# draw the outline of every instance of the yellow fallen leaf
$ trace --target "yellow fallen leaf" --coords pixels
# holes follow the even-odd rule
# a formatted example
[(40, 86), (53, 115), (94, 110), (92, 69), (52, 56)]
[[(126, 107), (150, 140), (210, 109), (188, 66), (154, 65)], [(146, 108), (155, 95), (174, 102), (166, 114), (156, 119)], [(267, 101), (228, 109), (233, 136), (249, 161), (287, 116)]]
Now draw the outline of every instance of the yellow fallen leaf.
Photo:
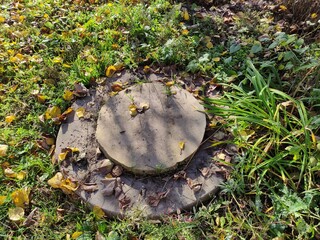
[(9, 178), (16, 178), (17, 174), (10, 168), (5, 168), (4, 171), (4, 175)]
[(318, 14), (317, 16), (317, 13), (312, 13), (311, 15), (311, 19), (313, 19), (317, 18)]
[(214, 58), (213, 59), (214, 62), (219, 62), (220, 61), (220, 57), (216, 57)]
[(189, 31), (186, 29), (184, 29), (181, 31), (182, 35), (188, 35)]
[(3, 205), (4, 204), (7, 197), (5, 196), (0, 196), (0, 205)]
[(79, 107), (76, 111), (76, 116), (77, 114), (78, 118), (83, 118), (85, 114), (85, 108), (83, 107)]
[(68, 149), (70, 149), (73, 153), (77, 152), (76, 153), (80, 152), (79, 148), (75, 147), (68, 147)]
[(184, 141), (180, 141), (179, 143), (179, 147), (182, 151), (183, 150), (185, 146), (185, 142)]
[(30, 190), (26, 188), (22, 189), (19, 189), (13, 192), (12, 191), (11, 197), (13, 202), (16, 207), (26, 207), (29, 203), (29, 196)]
[(55, 176), (48, 180), (48, 183), (51, 187), (56, 188), (60, 188), (64, 193), (69, 194), (73, 193), (78, 187), (78, 185), (74, 182), (67, 178), (67, 179), (64, 178), (61, 172), (57, 172)]
[(47, 120), (58, 117), (61, 115), (61, 109), (59, 107), (55, 106), (48, 108), (45, 113), (45, 116), (46, 120)]
[(48, 183), (51, 187), (56, 188), (60, 188), (61, 184), (61, 183), (63, 180), (63, 176), (61, 172), (57, 172), (55, 176), (48, 180)]
[(211, 41), (210, 41), (206, 43), (206, 47), (210, 49), (213, 48), (213, 45)]
[(110, 173), (109, 173), (104, 177), (107, 179), (113, 178), (112, 174)]
[(144, 73), (149, 73), (151, 69), (150, 66), (146, 65), (146, 67), (145, 65), (143, 69)]
[(10, 115), (5, 117), (5, 121), (6, 123), (10, 123), (14, 121), (16, 118), (14, 115)]
[(78, 186), (77, 184), (69, 179), (64, 179), (66, 180), (62, 181), (60, 188), (65, 194), (71, 194), (75, 191), (77, 190)]
[(24, 209), (20, 207), (15, 207), (17, 208), (10, 208), (8, 211), (8, 216), (11, 221), (15, 221), (15, 222), (19, 221), (23, 219), (25, 213)]
[(185, 21), (188, 21), (190, 18), (188, 11), (185, 9), (183, 10), (183, 14), (182, 14)]
[(16, 174), (16, 178), (19, 180), (23, 180), (26, 176), (28, 174), (24, 171), (21, 171)]
[(76, 239), (83, 234), (83, 232), (78, 231), (74, 232), (71, 236), (71, 239)]
[(166, 82), (165, 85), (168, 87), (170, 87), (174, 85), (174, 81), (168, 81), (170, 82)]
[(124, 68), (124, 64), (123, 63), (119, 63), (119, 62), (114, 65), (114, 66), (117, 72), (118, 71), (119, 71), (123, 69)]
[(0, 16), (0, 23), (6, 22), (5, 21), (6, 19), (2, 16)]
[(129, 107), (129, 112), (132, 118), (133, 117), (134, 117), (138, 114), (137, 110), (137, 106), (135, 104), (131, 104)]
[(108, 77), (112, 77), (117, 70), (115, 66), (112, 65), (108, 67), (106, 71), (106, 76)]
[(66, 89), (63, 95), (63, 99), (67, 101), (68, 101), (72, 100), (73, 96), (73, 92), (67, 89)]
[(0, 157), (6, 156), (7, 155), (8, 145), (2, 144), (0, 144)]
[(280, 10), (285, 11), (287, 10), (287, 7), (285, 5), (281, 5), (279, 6)]
[(61, 161), (65, 160), (66, 157), (68, 153), (66, 150), (66, 152), (60, 153), (58, 156), (59, 161)]
[(40, 103), (45, 103), (45, 102), (47, 98), (45, 95), (41, 94), (37, 94), (36, 97), (37, 97), (37, 101)]
[(98, 206), (94, 206), (93, 209), (93, 213), (97, 219), (100, 219), (104, 217), (105, 215), (104, 211), (99, 207)]
[(45, 140), (46, 144), (50, 146), (55, 144), (55, 138), (53, 137), (45, 137)]
[(54, 57), (52, 61), (55, 63), (62, 63), (63, 61), (64, 60), (60, 57)]
[(19, 16), (19, 22), (23, 22), (25, 20), (25, 16), (21, 16), (23, 15)]

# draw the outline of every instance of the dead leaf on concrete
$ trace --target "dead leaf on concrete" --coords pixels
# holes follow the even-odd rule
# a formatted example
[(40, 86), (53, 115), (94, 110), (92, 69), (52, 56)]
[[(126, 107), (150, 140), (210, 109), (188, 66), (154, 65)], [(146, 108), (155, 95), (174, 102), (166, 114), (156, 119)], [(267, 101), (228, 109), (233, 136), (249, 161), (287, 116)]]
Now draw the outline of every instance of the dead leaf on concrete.
[(102, 190), (102, 194), (105, 196), (111, 196), (114, 192), (116, 185), (116, 178), (111, 178), (113, 179), (105, 179), (100, 181), (105, 184), (106, 184), (104, 189)]
[(117, 177), (121, 176), (123, 172), (123, 168), (119, 165), (115, 165), (112, 170), (111, 173), (113, 177)]
[(147, 199), (147, 203), (151, 206), (153, 207), (157, 207), (161, 199), (167, 198), (165, 197), (169, 194), (170, 190), (169, 188), (168, 190), (161, 192), (155, 193), (148, 195)]
[(75, 90), (73, 92), (74, 95), (78, 97), (84, 97), (88, 95), (89, 91), (82, 83), (75, 83), (74, 86)]
[(120, 197), (119, 200), (119, 208), (122, 210), (124, 210), (129, 207), (131, 201), (129, 197), (125, 195), (124, 195)]
[(211, 176), (213, 173), (212, 169), (209, 167), (205, 167), (200, 169), (199, 170), (203, 176), (203, 177), (207, 178)]
[(174, 180), (182, 179), (186, 179), (186, 172), (182, 170), (183, 171), (180, 171), (174, 174)]
[(202, 186), (202, 184), (189, 178), (187, 178), (187, 183), (190, 188), (191, 189), (195, 192), (197, 192), (201, 190)]
[(98, 190), (99, 188), (97, 184), (95, 183), (85, 183), (84, 185), (83, 183), (80, 187), (81, 189), (87, 192), (94, 192)]

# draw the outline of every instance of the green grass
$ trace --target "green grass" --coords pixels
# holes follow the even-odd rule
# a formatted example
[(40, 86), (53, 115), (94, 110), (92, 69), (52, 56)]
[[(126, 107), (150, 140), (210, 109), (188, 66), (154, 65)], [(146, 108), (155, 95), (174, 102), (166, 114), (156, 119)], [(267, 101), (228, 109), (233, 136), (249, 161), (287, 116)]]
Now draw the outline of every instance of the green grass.
[[(5, 197), (4, 203), (0, 200), (0, 239), (64, 239), (76, 232), (83, 232), (79, 239), (93, 239), (98, 232), (108, 239), (262, 239), (283, 238), (306, 239), (319, 238), (319, 181), (318, 176), (320, 169), (319, 120), (319, 93), (320, 45), (315, 43), (306, 44), (302, 36), (292, 35), (278, 31), (282, 28), (272, 20), (272, 14), (266, 11), (256, 11), (250, 8), (242, 14), (234, 15), (232, 26), (225, 22), (222, 14), (198, 17), (198, 6), (162, 0), (139, 3), (132, 1), (95, 2), (77, 1), (24, 1), (14, 2), (5, 0), (0, 7), (0, 144), (8, 146), (8, 152), (0, 154), (0, 195)], [(146, 66), (155, 69), (165, 66), (175, 66), (181, 79), (193, 79), (199, 86), (194, 90), (206, 92), (211, 87), (221, 88), (221, 96), (204, 101), (210, 115), (217, 119), (219, 129), (223, 129), (234, 137), (228, 141), (237, 145), (239, 153), (231, 163), (219, 163), (230, 165), (233, 170), (217, 195), (209, 203), (178, 215), (165, 217), (158, 222), (136, 217), (125, 219), (101, 219), (76, 197), (51, 188), (46, 182), (58, 171), (58, 166), (52, 163), (50, 153), (51, 143), (43, 149), (43, 142), (56, 136), (59, 126), (53, 120), (44, 117), (47, 110), (54, 106), (64, 111), (73, 103), (64, 97), (66, 90), (74, 90), (74, 83), (83, 83), (88, 87), (107, 80), (106, 71), (109, 66), (122, 64), (128, 70), (141, 69)], [(29, 200), (24, 207), (25, 212), (22, 221), (12, 222), (8, 216), (9, 209), (16, 208), (11, 193), (24, 188), (29, 189)], [(23, 224), (27, 217), (35, 209), (32, 223)], [(217, 142), (216, 147), (222, 147), (227, 142)], [(182, 13), (188, 8), (189, 20)], [(211, 79), (204, 82), (198, 79)]]

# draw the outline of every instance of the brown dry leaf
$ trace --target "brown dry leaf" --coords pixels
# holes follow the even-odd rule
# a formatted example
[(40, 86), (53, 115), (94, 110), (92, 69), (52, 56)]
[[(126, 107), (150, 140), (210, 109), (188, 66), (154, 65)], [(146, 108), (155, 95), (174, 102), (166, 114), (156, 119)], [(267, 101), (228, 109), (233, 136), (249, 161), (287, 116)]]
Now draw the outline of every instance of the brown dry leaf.
[(85, 191), (90, 192), (94, 192), (98, 190), (99, 188), (97, 184), (95, 183), (86, 183), (81, 185), (81, 189), (83, 189)]
[(73, 108), (71, 107), (70, 107), (59, 116), (53, 119), (56, 124), (60, 124), (60, 123), (65, 121), (70, 113), (73, 112)]
[(98, 230), (95, 235), (95, 240), (106, 240), (106, 239)]
[(111, 89), (113, 92), (121, 92), (119, 91), (123, 90), (123, 86), (121, 82), (116, 82), (112, 84)]
[(182, 179), (186, 179), (186, 172), (182, 170), (174, 174), (174, 180)]
[(43, 137), (45, 141), (46, 144), (50, 146), (55, 144), (55, 138), (53, 136), (46, 134), (44, 134)]
[(102, 190), (102, 194), (105, 196), (111, 196), (114, 192), (116, 185), (116, 181), (114, 177), (113, 180), (106, 184), (105, 188)]
[(25, 220), (24, 219), (23, 226), (28, 227), (32, 225), (36, 222), (33, 218), (38, 211), (38, 209), (36, 206), (29, 214)]
[(93, 213), (96, 218), (99, 219), (103, 218), (105, 215), (104, 211), (98, 206), (94, 206), (93, 209)]
[(75, 90), (74, 90), (73, 94), (78, 97), (83, 97), (87, 96), (87, 95), (89, 91), (82, 83), (75, 83), (74, 86)]
[(5, 117), (5, 122), (7, 123), (11, 123), (17, 118), (13, 115), (10, 115)]
[(63, 99), (67, 101), (71, 101), (73, 97), (73, 92), (67, 89), (65, 91), (64, 90)]
[(0, 144), (0, 157), (6, 156), (7, 154), (8, 149), (8, 145), (2, 144)]
[(115, 165), (112, 170), (111, 173), (113, 177), (117, 177), (121, 176), (123, 172), (123, 168), (119, 165)]
[(0, 196), (0, 205), (3, 205), (4, 204), (7, 197), (8, 196)]
[(213, 172), (212, 171), (210, 167), (206, 167), (199, 169), (199, 170), (203, 176), (203, 177), (207, 178), (211, 176)]
[(76, 114), (78, 118), (83, 118), (85, 114), (86, 111), (84, 107), (80, 107), (76, 110)]
[(200, 189), (201, 191), (202, 184), (197, 182), (198, 181), (195, 181), (189, 178), (187, 178), (187, 183), (190, 188), (191, 189), (195, 192), (199, 191)]
[(128, 206), (129, 207), (131, 201), (130, 198), (125, 195), (123, 195), (119, 200), (119, 207), (121, 210), (125, 210)]
[(106, 76), (108, 77), (112, 77), (117, 70), (117, 68), (113, 65), (109, 66), (106, 70)]
[(11, 221), (17, 222), (23, 219), (25, 212), (23, 208), (21, 207), (18, 207), (14, 208), (10, 208), (8, 211), (8, 216)]
[(11, 197), (13, 202), (16, 207), (22, 207), (22, 208), (26, 207), (29, 203), (29, 196), (30, 190), (27, 188), (23, 188), (25, 189), (19, 189), (13, 192), (12, 191)]
[(153, 207), (157, 207), (161, 199), (162, 199), (166, 198), (170, 191), (169, 189), (163, 192), (156, 193), (148, 196), (147, 201), (148, 204)]

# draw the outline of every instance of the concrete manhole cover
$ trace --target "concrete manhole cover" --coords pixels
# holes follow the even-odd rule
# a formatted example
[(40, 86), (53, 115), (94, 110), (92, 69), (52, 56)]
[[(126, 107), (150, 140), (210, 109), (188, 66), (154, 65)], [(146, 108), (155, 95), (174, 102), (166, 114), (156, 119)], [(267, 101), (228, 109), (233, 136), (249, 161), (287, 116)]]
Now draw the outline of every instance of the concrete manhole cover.
[(121, 92), (117, 95), (106, 100), (100, 111), (97, 126), (96, 137), (99, 145), (104, 154), (114, 161), (133, 173), (158, 174), (173, 169), (177, 164), (182, 162), (194, 153), (199, 147), (204, 135), (206, 124), (206, 120), (203, 106), (188, 92), (182, 89), (175, 87), (167, 87), (160, 83), (146, 83), (141, 85), (136, 85)]
[(61, 171), (65, 176), (78, 184), (77, 194), (91, 205), (100, 207), (110, 216), (122, 217), (127, 215), (138, 214), (148, 217), (155, 218), (165, 214), (173, 213), (180, 209), (188, 209), (211, 198), (216, 192), (223, 179), (219, 166), (215, 165), (207, 145), (201, 145), (204, 136), (206, 125), (206, 118), (201, 104), (187, 91), (174, 86), (170, 87), (160, 83), (146, 83), (130, 87), (120, 92), (116, 96), (109, 97), (107, 92), (96, 92), (92, 90), (89, 95), (76, 101), (71, 107), (75, 110), (82, 108), (86, 111), (84, 115), (79, 117), (75, 112), (68, 115), (67, 121), (62, 124), (58, 134), (55, 153), (56, 157), (67, 148), (77, 148), (79, 151), (61, 162)]

